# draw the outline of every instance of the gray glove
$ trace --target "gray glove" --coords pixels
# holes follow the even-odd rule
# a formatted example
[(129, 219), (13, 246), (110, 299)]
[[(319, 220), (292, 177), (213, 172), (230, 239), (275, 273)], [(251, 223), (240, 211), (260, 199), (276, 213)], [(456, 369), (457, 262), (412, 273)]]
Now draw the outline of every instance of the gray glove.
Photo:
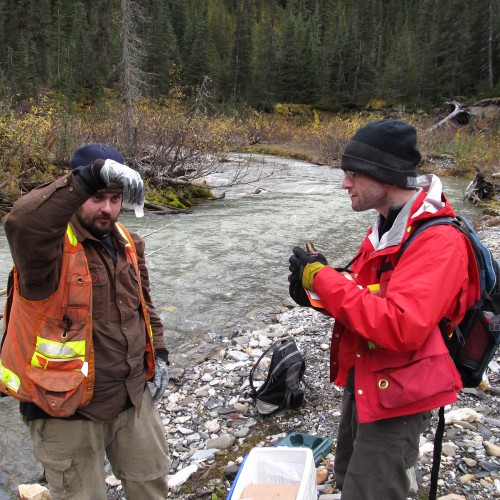
[(118, 184), (122, 186), (123, 190), (123, 203), (131, 205), (144, 205), (145, 190), (143, 181), (139, 173), (131, 168), (112, 160), (108, 159), (104, 163), (99, 173), (102, 180), (107, 186), (114, 184)]
[(147, 382), (148, 387), (152, 395), (154, 404), (158, 403), (163, 395), (167, 387), (169, 380), (169, 371), (167, 362), (159, 358), (155, 358), (155, 371), (154, 376), (152, 380)]

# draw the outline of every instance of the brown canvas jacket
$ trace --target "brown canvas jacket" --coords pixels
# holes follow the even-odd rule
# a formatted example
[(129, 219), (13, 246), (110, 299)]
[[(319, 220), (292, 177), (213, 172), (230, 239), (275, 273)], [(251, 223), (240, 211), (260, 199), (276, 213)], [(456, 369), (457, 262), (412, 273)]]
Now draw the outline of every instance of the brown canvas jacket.
[[(19, 271), (21, 295), (30, 300), (41, 300), (51, 295), (57, 288), (59, 282), (63, 244), (67, 225), (70, 221), (75, 233), (84, 247), (93, 283), (92, 292), (92, 304), (93, 338), (95, 353), (95, 378), (94, 395), (89, 405), (78, 412), (91, 419), (108, 421), (114, 419), (123, 408), (130, 402), (139, 409), (145, 384), (144, 355), (146, 345), (145, 326), (141, 311), (138, 280), (132, 265), (127, 261), (124, 248), (126, 242), (115, 228), (113, 236), (117, 250), (117, 262), (115, 267), (104, 245), (81, 226), (73, 215), (76, 209), (90, 197), (72, 175), (68, 174), (52, 183), (36, 189), (19, 199), (4, 220), (6, 232), (14, 262)], [(152, 303), (149, 285), (149, 278), (144, 257), (144, 242), (138, 235), (132, 234), (137, 251), (143, 291), (150, 315), (155, 348), (165, 348), (162, 325)]]

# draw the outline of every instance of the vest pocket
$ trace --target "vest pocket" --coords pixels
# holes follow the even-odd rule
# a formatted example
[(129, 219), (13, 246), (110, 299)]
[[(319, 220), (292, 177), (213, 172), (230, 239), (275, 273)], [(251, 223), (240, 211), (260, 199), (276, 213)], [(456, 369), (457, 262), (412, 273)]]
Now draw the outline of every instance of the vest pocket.
[(30, 366), (27, 370), (27, 376), (33, 385), (33, 396), (32, 400), (41, 408), (50, 415), (58, 417), (63, 417), (72, 415), (78, 407), (85, 406), (90, 400), (92, 392), (88, 394), (88, 401), (86, 398), (84, 383), (85, 377), (83, 373), (74, 371), (63, 372), (54, 370), (47, 370)]

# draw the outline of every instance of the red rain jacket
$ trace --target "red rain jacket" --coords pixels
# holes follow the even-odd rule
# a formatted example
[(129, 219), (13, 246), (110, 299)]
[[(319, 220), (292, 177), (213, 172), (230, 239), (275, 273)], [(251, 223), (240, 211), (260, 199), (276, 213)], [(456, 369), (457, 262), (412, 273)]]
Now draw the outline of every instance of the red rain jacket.
[[(437, 325), (443, 315), (458, 323), (467, 309), (479, 296), (479, 281), (472, 248), (465, 236), (453, 227), (441, 225), (428, 228), (412, 242), (397, 263), (397, 258), (402, 244), (425, 218), (441, 216), (454, 216), (455, 212), (444, 196), (439, 178), (432, 174), (418, 178), (421, 188), (403, 208), (391, 228), (379, 241), (378, 232), (379, 217), (368, 232), (359, 250), (360, 256), (352, 267), (354, 282), (330, 267), (322, 268), (314, 279), (314, 288), (326, 310), (335, 318), (331, 347), (330, 378), (336, 385), (345, 386), (350, 369), (355, 368), (355, 396), (359, 422), (364, 423), (425, 411), (455, 402), (457, 391), (462, 388), (461, 379), (449, 355)], [(381, 286), (379, 293), (372, 293), (366, 287), (373, 284)]]

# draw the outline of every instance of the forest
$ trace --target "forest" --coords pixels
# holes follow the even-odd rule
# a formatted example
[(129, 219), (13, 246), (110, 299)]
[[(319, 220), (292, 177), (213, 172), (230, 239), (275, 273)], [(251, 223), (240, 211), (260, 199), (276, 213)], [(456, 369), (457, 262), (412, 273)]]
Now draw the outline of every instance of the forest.
[[(226, 152), (234, 151), (275, 154), (302, 159), (323, 165), (337, 166), (345, 143), (359, 127), (372, 120), (386, 118), (404, 119), (417, 127), (423, 159), (421, 171), (472, 178), (478, 169), (488, 175), (497, 172), (500, 164), (498, 106), (500, 91), (500, 0), (235, 0), (0, 0), (0, 211), (2, 216), (20, 195), (41, 183), (51, 181), (68, 167), (71, 153), (84, 143), (99, 142), (113, 145), (123, 152), (128, 163), (142, 173), (148, 185), (147, 200), (159, 206), (186, 209), (199, 198), (212, 197), (209, 189), (193, 185), (222, 166)], [(435, 127), (455, 106), (477, 103), (474, 118), (467, 108), (451, 122)], [(241, 182), (243, 169), (235, 175), (234, 182)]]
[[(135, 91), (149, 98), (194, 98), (202, 85), (211, 98), (210, 105), (222, 111), (248, 105), (265, 110), (279, 102), (308, 104), (320, 109), (339, 111), (364, 107), (375, 99), (410, 109), (427, 108), (448, 98), (474, 99), (498, 96), (500, 88), (500, 0), (276, 0), (68, 0), (0, 0), (0, 97), (14, 95), (20, 99), (50, 91), (59, 92), (68, 99), (86, 103), (110, 91), (120, 93), (123, 83), (124, 57), (128, 58)], [(124, 54), (124, 34), (127, 50)]]

